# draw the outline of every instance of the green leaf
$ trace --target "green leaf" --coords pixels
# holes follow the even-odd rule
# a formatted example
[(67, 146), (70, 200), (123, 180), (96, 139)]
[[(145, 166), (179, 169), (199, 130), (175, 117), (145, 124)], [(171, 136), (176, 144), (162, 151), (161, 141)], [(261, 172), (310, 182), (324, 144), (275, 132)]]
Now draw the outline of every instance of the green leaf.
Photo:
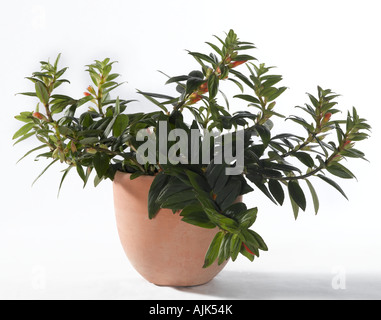
[(28, 96), (37, 97), (37, 94), (34, 92), (25, 92), (23, 93), (17, 93), (19, 94)]
[(206, 254), (204, 263), (203, 268), (207, 268), (208, 267), (217, 259), (221, 244), (224, 237), (224, 233), (221, 231), (219, 231), (215, 236), (212, 241), (210, 245)]
[(257, 216), (258, 209), (256, 208), (251, 208), (242, 213), (240, 218), (239, 219), (240, 228), (244, 229), (248, 229), (249, 228), (255, 223)]
[(276, 200), (280, 205), (283, 205), (285, 196), (283, 189), (280, 183), (276, 180), (270, 179), (268, 183), (270, 192)]
[(233, 234), (232, 238), (231, 236), (230, 247), (230, 255), (232, 259), (232, 261), (235, 261), (239, 253), (241, 248), (242, 242), (238, 235), (239, 234)]
[(250, 95), (244, 94), (238, 94), (240, 95), (235, 95), (234, 98), (238, 98), (252, 103), (259, 104), (260, 104), (259, 98), (258, 100), (256, 97)]
[(26, 134), (34, 127), (34, 123), (28, 123), (23, 126), (14, 134), (12, 139), (14, 140)]
[(113, 134), (115, 137), (119, 137), (124, 131), (127, 127), (129, 123), (129, 119), (128, 115), (124, 114), (119, 114), (116, 119), (113, 128)]
[(334, 187), (336, 189), (348, 200), (348, 198), (342, 189), (336, 182), (325, 176), (321, 174), (318, 174), (317, 176), (327, 183)]
[(312, 184), (309, 180), (305, 180), (310, 190), (313, 200), (314, 207), (315, 211), (315, 214), (317, 214), (319, 210), (319, 200), (316, 192)]
[(44, 144), (42, 145), (41, 145), (29, 151), (22, 157), (17, 161), (17, 163), (19, 162), (27, 156), (33, 152), (43, 148), (45, 147), (49, 147), (48, 146)]
[(220, 228), (233, 233), (237, 232), (239, 230), (239, 226), (238, 223), (234, 220), (230, 218), (225, 216), (214, 209), (206, 208), (204, 207), (205, 212), (210, 220), (211, 221), (220, 227)]
[(252, 89), (255, 90), (255, 87), (246, 76), (239, 72), (240, 71), (235, 70), (231, 69), (233, 70), (230, 70), (230, 72), (240, 79), (243, 82), (247, 85)]
[(179, 76), (171, 77), (166, 83), (166, 84), (170, 84), (171, 83), (185, 81), (189, 79), (191, 77), (187, 75), (181, 75), (183, 76)]
[(99, 178), (103, 177), (106, 173), (108, 169), (110, 160), (108, 156), (105, 154), (101, 152), (97, 152), (94, 156), (93, 160), (93, 164)]
[(33, 186), (38, 179), (47, 171), (50, 167), (51, 166), (60, 159), (57, 159), (59, 158), (55, 159), (41, 172), (33, 182), (32, 185)]
[(288, 190), (291, 197), (300, 208), (304, 211), (305, 211), (306, 207), (306, 199), (303, 191), (298, 182), (294, 181), (289, 181), (288, 186)]
[(73, 165), (69, 166), (66, 170), (65, 168), (64, 173), (61, 179), (57, 194), (57, 198), (58, 198), (62, 187), (64, 181), (67, 175), (71, 169), (71, 168), (75, 167)]
[(161, 103), (152, 97), (154, 94), (142, 92), (138, 90), (137, 92), (143, 95), (146, 99), (150, 101), (156, 105), (160, 108), (166, 113), (168, 113), (168, 109)]
[(240, 253), (252, 262), (254, 261), (254, 258), (255, 256), (247, 251), (247, 250), (242, 244), (241, 248)]
[(250, 229), (248, 231), (256, 240), (259, 245), (259, 249), (264, 251), (268, 251), (268, 248), (266, 244), (260, 235), (254, 231)]
[(49, 95), (48, 90), (44, 84), (40, 82), (36, 82), (35, 87), (36, 92), (37, 96), (44, 105), (47, 105), (49, 102)]
[(213, 74), (209, 77), (208, 81), (209, 95), (209, 99), (212, 99), (217, 95), (219, 86), (219, 81), (218, 77), (214, 74)]
[(89, 145), (99, 142), (99, 141), (98, 137), (86, 137), (88, 138), (81, 139), (79, 142), (84, 145)]
[(166, 208), (170, 209), (175, 210), (175, 211), (184, 209), (184, 208), (187, 204), (191, 204), (198, 203), (194, 192), (193, 189), (187, 189), (189, 190), (184, 190), (171, 195), (164, 198), (162, 204), (161, 203), (161, 208)]
[(218, 265), (220, 265), (230, 257), (230, 243), (232, 236), (232, 234), (231, 233), (227, 233), (225, 234), (220, 247), (218, 255)]
[(305, 165), (310, 168), (314, 167), (315, 164), (313, 159), (312, 158), (308, 153), (304, 152), (298, 152), (294, 154), (295, 157)]
[(209, 42), (205, 42), (210, 46), (222, 57), (223, 57), (222, 51), (215, 45)]
[(249, 249), (251, 251), (258, 257), (259, 255), (259, 250), (260, 245), (256, 238), (250, 229), (246, 229), (248, 230), (244, 230), (239, 234), (241, 239), (246, 245)]
[(247, 210), (247, 208), (245, 204), (241, 202), (239, 202), (233, 204), (224, 210), (224, 215), (225, 215), (232, 218), (236, 220), (238, 220), (241, 218), (242, 214), (246, 212)]
[(293, 200), (291, 196), (290, 197), (291, 205), (292, 207), (295, 219), (296, 220), (298, 218), (299, 210), (300, 209), (296, 202)]
[(84, 186), (86, 185), (87, 181), (87, 179), (82, 166), (78, 163), (76, 165), (77, 172), (80, 177), (83, 181), (84, 182)]
[(328, 172), (329, 172), (334, 175), (344, 179), (350, 179), (355, 178), (355, 175), (348, 169), (339, 163), (333, 163), (326, 168)]
[(216, 227), (216, 225), (210, 221), (208, 217), (205, 213), (200, 205), (190, 205), (186, 207), (180, 212), (180, 216), (183, 216), (182, 221), (194, 225), (204, 228), (208, 228), (211, 229)]
[(272, 195), (269, 191), (267, 187), (265, 185), (261, 180), (261, 176), (254, 174), (250, 174), (250, 173), (245, 176), (259, 188), (273, 203), (277, 204), (276, 200), (274, 199)]
[(148, 211), (149, 219), (150, 219), (154, 218), (159, 210), (161, 205), (157, 200), (158, 197), (160, 193), (165, 186), (167, 184), (170, 177), (162, 172), (159, 172), (155, 177), (149, 191), (148, 200)]
[(270, 131), (267, 127), (263, 125), (255, 124), (254, 128), (258, 133), (261, 138), (264, 145), (267, 146), (270, 141), (271, 137), (271, 135)]
[(215, 61), (210, 57), (204, 54), (196, 52), (187, 52), (194, 57), (195, 57), (210, 63), (213, 64), (215, 64)]

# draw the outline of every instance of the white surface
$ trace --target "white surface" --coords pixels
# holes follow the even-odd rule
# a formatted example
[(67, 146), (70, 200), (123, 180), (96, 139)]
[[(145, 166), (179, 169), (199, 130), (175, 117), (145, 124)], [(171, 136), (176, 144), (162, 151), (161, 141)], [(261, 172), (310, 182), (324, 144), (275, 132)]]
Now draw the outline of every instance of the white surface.
[[(381, 71), (379, 33), (381, 29), (379, 1), (239, 1), (205, 1), (195, 0), (190, 3), (166, 0), (158, 1), (36, 1), (17, 0), (6, 3), (0, 12), (1, 70), (0, 84), (2, 116), (0, 132), (2, 138), (0, 162), (1, 173), (0, 188), (0, 299), (53, 299), (58, 298), (93, 299), (182, 299), (343, 298), (381, 298), (381, 250), (379, 195), (380, 172), (378, 147), (381, 136), (378, 122), (381, 108), (378, 100)], [(253, 54), (262, 62), (279, 67), (275, 70), (284, 76), (283, 84), (290, 88), (279, 101), (280, 113), (289, 114), (296, 112), (293, 107), (307, 102), (305, 92), (315, 93), (317, 84), (342, 94), (340, 103), (344, 110), (356, 106), (360, 115), (368, 119), (373, 127), (372, 139), (361, 144), (371, 162), (351, 161), (347, 164), (358, 176), (358, 181), (340, 181), (351, 201), (344, 200), (333, 188), (316, 181), (321, 203), (320, 215), (314, 216), (310, 200), (307, 211), (295, 223), (290, 206), (276, 207), (256, 191), (245, 199), (247, 205), (259, 207), (259, 217), (254, 227), (265, 239), (270, 249), (252, 264), (243, 257), (229, 265), (213, 282), (201, 287), (177, 289), (151, 285), (142, 279), (130, 266), (119, 244), (113, 214), (111, 182), (104, 182), (95, 190), (90, 184), (84, 191), (79, 180), (73, 173), (69, 175), (58, 200), (56, 195), (62, 167), (55, 166), (31, 189), (30, 184), (46, 164), (33, 161), (33, 156), (16, 165), (16, 161), (33, 145), (27, 143), (12, 147), (11, 137), (20, 124), (12, 118), (17, 113), (34, 108), (35, 102), (28, 97), (13, 94), (31, 90), (31, 85), (25, 78), (39, 67), (38, 61), (54, 57), (61, 51), (63, 55), (61, 65), (71, 67), (66, 74), (73, 84), (62, 88), (62, 93), (79, 97), (89, 84), (84, 65), (106, 57), (119, 61), (115, 68), (128, 83), (117, 92), (125, 98), (138, 98), (134, 90), (173, 92), (171, 87), (164, 87), (165, 78), (154, 70), (159, 69), (171, 75), (177, 75), (198, 67), (183, 49), (209, 51), (203, 41), (213, 41), (213, 33), (220, 36), (231, 28), (235, 29), (242, 40), (254, 42), (258, 48)], [(346, 280), (346, 290), (334, 290), (331, 285), (339, 269)], [(294, 127), (290, 122), (276, 121), (277, 127), (291, 132)], [(152, 106), (144, 102), (131, 106), (131, 110), (151, 110)]]

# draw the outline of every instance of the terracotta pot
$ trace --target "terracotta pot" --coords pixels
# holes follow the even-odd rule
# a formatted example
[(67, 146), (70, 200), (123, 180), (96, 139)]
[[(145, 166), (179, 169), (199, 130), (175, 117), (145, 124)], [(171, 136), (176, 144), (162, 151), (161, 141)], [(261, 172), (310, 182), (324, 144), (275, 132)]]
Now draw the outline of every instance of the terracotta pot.
[(157, 285), (176, 286), (192, 286), (207, 283), (217, 275), (224, 267), (226, 263), (219, 266), (215, 263), (207, 268), (202, 268), (207, 250), (213, 238), (219, 230), (201, 228), (181, 221), (179, 214), (174, 214), (168, 209), (161, 209), (154, 219), (149, 220), (147, 206), (149, 189), (154, 177), (143, 176), (130, 181), (130, 174), (117, 172), (113, 184), (115, 213), (118, 231), (121, 243), (126, 254), (133, 267), (147, 280)]

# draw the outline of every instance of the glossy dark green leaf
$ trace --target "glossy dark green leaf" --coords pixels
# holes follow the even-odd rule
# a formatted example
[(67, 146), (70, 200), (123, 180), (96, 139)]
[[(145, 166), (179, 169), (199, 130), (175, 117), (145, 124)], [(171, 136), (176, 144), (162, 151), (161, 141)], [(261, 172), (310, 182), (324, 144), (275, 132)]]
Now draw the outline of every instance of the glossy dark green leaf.
[(257, 216), (258, 209), (256, 208), (252, 208), (245, 211), (240, 215), (239, 220), (240, 227), (243, 229), (247, 229), (249, 228), (255, 223)]
[(265, 126), (263, 125), (256, 124), (254, 127), (255, 129), (258, 133), (261, 138), (264, 145), (266, 145), (270, 142), (271, 136), (270, 130)]
[(191, 77), (187, 75), (181, 75), (183, 76), (178, 76), (172, 77), (165, 83), (168, 84), (176, 82), (186, 81)]
[(227, 208), (225, 209), (223, 213), (227, 216), (232, 218), (236, 220), (239, 220), (243, 214), (247, 211), (247, 208), (245, 204), (241, 202), (239, 202), (231, 205)]
[(86, 185), (87, 181), (85, 173), (82, 166), (81, 165), (77, 163), (76, 165), (76, 169), (78, 174), (83, 181), (84, 182), (84, 186)]
[(168, 182), (170, 177), (162, 172), (159, 172), (155, 177), (149, 191), (148, 200), (148, 211), (149, 219), (150, 219), (154, 218), (159, 210), (161, 205), (157, 200), (158, 197), (160, 193), (165, 186)]
[(205, 213), (200, 205), (188, 205), (180, 212), (180, 216), (183, 216), (182, 221), (199, 227), (211, 229), (216, 227), (216, 225), (210, 221), (208, 217)]
[(321, 174), (318, 174), (317, 176), (332, 186), (337, 190), (348, 200), (348, 198), (343, 190), (336, 182), (325, 176)]
[(208, 62), (212, 64), (216, 63), (215, 62), (212, 58), (207, 55), (201, 53), (195, 52), (187, 52), (194, 57), (198, 58), (204, 61)]
[(184, 190), (168, 196), (162, 199), (161, 208), (166, 208), (174, 210), (181, 210), (186, 206), (190, 204), (197, 204), (198, 202), (194, 192), (193, 189), (187, 189), (189, 190)]
[(294, 154), (295, 157), (305, 165), (311, 168), (314, 167), (315, 164), (313, 159), (312, 158), (308, 153), (304, 152), (298, 152)]
[(256, 104), (260, 104), (260, 103), (259, 99), (253, 96), (245, 94), (238, 94), (240, 95), (235, 95), (234, 98), (238, 98), (249, 102), (252, 103)]
[(354, 174), (348, 169), (339, 163), (336, 163), (332, 164), (326, 168), (328, 172), (329, 172), (334, 175), (344, 179), (350, 179), (355, 178)]
[(270, 179), (268, 183), (270, 192), (276, 200), (280, 205), (283, 205), (285, 196), (283, 189), (280, 183), (276, 180)]
[(305, 211), (306, 207), (306, 199), (303, 191), (298, 182), (294, 181), (289, 181), (288, 186), (288, 190), (291, 197), (300, 208), (304, 211)]
[(266, 186), (261, 180), (261, 177), (257, 175), (248, 173), (246, 176), (247, 178), (257, 186), (257, 188), (261, 190), (273, 203), (277, 204), (276, 200), (275, 200), (270, 192)]

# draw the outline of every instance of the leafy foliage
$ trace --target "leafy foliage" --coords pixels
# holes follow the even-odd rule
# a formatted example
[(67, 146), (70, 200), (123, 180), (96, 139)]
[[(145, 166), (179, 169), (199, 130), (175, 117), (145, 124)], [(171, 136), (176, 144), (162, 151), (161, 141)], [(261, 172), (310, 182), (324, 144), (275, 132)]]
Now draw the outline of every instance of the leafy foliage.
[[(239, 197), (258, 189), (274, 203), (281, 206), (285, 203), (287, 191), (296, 219), (300, 211), (308, 208), (303, 179), (311, 194), (315, 214), (319, 209), (319, 200), (311, 178), (318, 177), (346, 197), (344, 191), (329, 175), (345, 179), (355, 178), (354, 174), (340, 162), (347, 158), (365, 159), (364, 153), (354, 147), (357, 142), (368, 138), (369, 125), (358, 114), (354, 107), (344, 120), (332, 118), (341, 111), (337, 107), (337, 95), (330, 90), (317, 87), (317, 95), (307, 94), (309, 102), (299, 107), (308, 116), (308, 120), (298, 115), (286, 117), (275, 111), (276, 101), (288, 88), (277, 86), (283, 76), (270, 74), (271, 69), (246, 52), (256, 47), (252, 43), (241, 41), (232, 29), (224, 39), (215, 36), (218, 45), (210, 42), (205, 43), (214, 51), (209, 54), (187, 51), (199, 63), (200, 69), (168, 78), (166, 84), (175, 86), (176, 96), (137, 90), (141, 95), (158, 107), (158, 111), (147, 113), (126, 113), (127, 106), (134, 101), (111, 97), (111, 92), (122, 84), (117, 81), (120, 75), (112, 72), (114, 63), (107, 59), (88, 65), (87, 70), (92, 83), (79, 99), (56, 93), (58, 87), (70, 81), (62, 78), (68, 68), (58, 69), (60, 54), (53, 64), (41, 60), (41, 70), (26, 78), (34, 83), (34, 90), (21, 94), (33, 97), (38, 101), (33, 111), (22, 112), (14, 118), (24, 123), (13, 137), (15, 144), (34, 136), (40, 143), (20, 159), (45, 148), (35, 159), (45, 158), (50, 159), (49, 164), (37, 178), (58, 161), (65, 165), (59, 188), (73, 167), (86, 185), (93, 171), (95, 186), (105, 179), (113, 180), (116, 170), (131, 173), (131, 180), (145, 174), (155, 176), (149, 193), (148, 206), (149, 219), (153, 219), (161, 208), (169, 208), (175, 213), (179, 211), (183, 221), (204, 228), (219, 228), (206, 254), (204, 268), (217, 261), (218, 265), (229, 259), (235, 260), (240, 253), (252, 261), (268, 248), (260, 235), (251, 229), (257, 218), (258, 208), (247, 208), (245, 204), (237, 201)], [(213, 156), (209, 164), (190, 164), (189, 154), (176, 154), (185, 161), (175, 164), (168, 164), (160, 161), (163, 150), (156, 149), (156, 162), (146, 162), (142, 164), (137, 160), (137, 149), (145, 142), (138, 139), (138, 132), (142, 129), (157, 136), (178, 128), (184, 129), (189, 137), (195, 129), (199, 134), (199, 141), (209, 139), (204, 134), (204, 130), (232, 131), (234, 140), (238, 131), (244, 131), (244, 166), (239, 175), (226, 175), (226, 169), (233, 167), (233, 163), (219, 162)], [(279, 117), (304, 128), (307, 133), (303, 137), (288, 133), (272, 135), (272, 117)], [(220, 88), (229, 82), (239, 91), (230, 102)], [(247, 109), (231, 114), (229, 104), (240, 101), (247, 102)], [(160, 133), (160, 122), (167, 123), (167, 131)], [(166, 152), (176, 145), (176, 141), (168, 141)], [(183, 118), (186, 113), (192, 117), (191, 123), (186, 123)], [(192, 150), (194, 141), (189, 141), (188, 150)], [(201, 160), (204, 151), (200, 148), (198, 156)], [(209, 145), (214, 146), (216, 140), (212, 137)], [(87, 111), (78, 110), (86, 105)]]

